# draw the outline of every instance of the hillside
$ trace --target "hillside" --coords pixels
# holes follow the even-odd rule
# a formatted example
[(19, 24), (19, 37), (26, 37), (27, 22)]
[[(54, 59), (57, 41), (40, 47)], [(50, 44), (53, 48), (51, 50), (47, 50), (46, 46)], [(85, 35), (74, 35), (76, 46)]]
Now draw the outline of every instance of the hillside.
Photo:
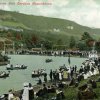
[[(44, 48), (49, 49), (56, 45), (66, 45), (66, 49), (70, 47), (70, 42), (73, 42), (72, 44), (75, 47), (77, 47), (83, 33), (86, 32), (90, 33), (93, 39), (100, 40), (100, 33), (99, 35), (100, 29), (92, 28), (80, 25), (75, 22), (63, 19), (53, 18), (46, 17), (40, 16), (28, 15), (17, 12), (5, 11), (0, 10), (0, 36), (7, 37), (14, 40), (16, 44), (16, 48), (19, 48), (19, 46), (22, 42), (24, 44), (25, 48), (40, 47), (41, 47), (41, 44), (43, 44)], [(58, 46), (59, 49), (64, 49), (65, 47), (60, 47)], [(85, 49), (87, 48), (84, 48), (81, 50)], [(81, 45), (83, 46), (81, 48), (85, 46)], [(74, 42), (72, 41), (76, 41)], [(3, 30), (5, 31), (2, 31)], [(83, 45), (83, 42), (82, 43)]]
[(96, 35), (98, 35), (100, 31), (100, 29), (94, 29), (80, 25), (74, 22), (68, 20), (53, 18), (45, 17), (41, 16), (37, 16), (22, 14), (17, 12), (13, 12), (5, 11), (0, 10), (0, 25), (11, 27), (11, 26), (14, 27), (20, 27), (24, 29), (28, 29), (40, 31), (44, 32), (48, 32), (60, 34), (71, 35), (77, 36), (81, 36), (82, 33), (86, 31), (92, 34), (93, 35), (95, 33), (96, 38), (97, 37)]

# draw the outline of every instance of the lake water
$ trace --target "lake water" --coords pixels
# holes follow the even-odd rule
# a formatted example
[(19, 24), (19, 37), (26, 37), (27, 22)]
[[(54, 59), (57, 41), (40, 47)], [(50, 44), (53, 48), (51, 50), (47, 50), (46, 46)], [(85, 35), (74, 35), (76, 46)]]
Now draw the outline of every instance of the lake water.
[[(44, 56), (28, 55), (8, 55), (12, 58), (10, 60), (11, 64), (15, 65), (18, 64), (23, 64), (28, 66), (28, 68), (24, 70), (12, 70), (10, 74), (10, 77), (8, 77), (5, 79), (0, 78), (0, 95), (6, 93), (8, 93), (9, 88), (10, 89), (19, 90), (23, 88), (23, 83), (25, 82), (29, 82), (33, 84), (33, 85), (36, 84), (38, 79), (36, 78), (31, 78), (31, 74), (33, 70), (42, 69), (40, 68), (46, 69), (46, 71), (49, 75), (50, 69), (56, 70), (55, 69), (59, 68), (60, 65), (61, 67), (64, 63), (67, 67), (68, 63), (68, 58), (66, 57), (56, 57), (52, 56), (48, 57), (49, 56)], [(71, 65), (78, 65), (76, 66), (80, 67), (82, 63), (85, 59), (86, 58), (83, 58), (71, 57)], [(49, 58), (53, 59), (53, 62), (47, 63), (45, 63), (45, 59), (46, 59)], [(6, 66), (0, 66), (0, 71), (7, 71), (6, 68)]]

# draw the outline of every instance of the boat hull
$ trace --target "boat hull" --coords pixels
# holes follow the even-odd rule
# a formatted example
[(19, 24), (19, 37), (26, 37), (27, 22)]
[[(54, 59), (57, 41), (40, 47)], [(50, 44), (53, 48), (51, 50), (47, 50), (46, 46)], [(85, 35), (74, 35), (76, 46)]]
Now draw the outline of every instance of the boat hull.
[(23, 66), (25, 67), (12, 67), (14, 68), (8, 67), (10, 68), (6, 67), (7, 70), (18, 70), (27, 69), (27, 66)]
[(47, 63), (52, 62), (52, 59), (46, 59), (45, 62)]
[(32, 78), (40, 77), (45, 75), (45, 73), (40, 73), (42, 74), (34, 74), (30, 75), (32, 76)]
[(0, 75), (0, 78), (4, 78), (9, 77), (9, 74), (4, 74), (6, 75)]

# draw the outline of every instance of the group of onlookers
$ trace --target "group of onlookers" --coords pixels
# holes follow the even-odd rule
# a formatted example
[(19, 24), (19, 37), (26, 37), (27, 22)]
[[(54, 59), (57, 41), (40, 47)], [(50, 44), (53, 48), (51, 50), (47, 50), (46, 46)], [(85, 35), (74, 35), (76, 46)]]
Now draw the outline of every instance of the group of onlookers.
[[(73, 86), (77, 87), (79, 85), (80, 81), (86, 79), (84, 78), (86, 74), (87, 78), (98, 73), (100, 74), (100, 65), (98, 61), (96, 60), (92, 61), (94, 60), (86, 60), (82, 65), (79, 70), (78, 68), (77, 70), (77, 66), (76, 65), (72, 67), (68, 67), (68, 68), (64, 65), (58, 69), (57, 68), (54, 72), (51, 68), (49, 75), (50, 79), (50, 83), (52, 83), (50, 85), (46, 85), (46, 84), (48, 81), (47, 73), (44, 74), (44, 79), (45, 85), (41, 80), (41, 78), (39, 78), (39, 82), (38, 83), (39, 85), (43, 83), (43, 88), (41, 88), (35, 93), (33, 87), (29, 82), (29, 84), (24, 86), (24, 88), (21, 92), (20, 94), (21, 94), (20, 96), (11, 90), (10, 90), (8, 95), (3, 95), (8, 98), (6, 99), (0, 99), (3, 100), (32, 100), (34, 99), (34, 95), (36, 94), (36, 97), (40, 97), (43, 96), (47, 98), (46, 95), (48, 95), (48, 93), (55, 93), (57, 94), (56, 99), (53, 100), (59, 100), (59, 96), (63, 98), (64, 98), (64, 94), (63, 91), (58, 90), (58, 88), (64, 88), (65, 84), (67, 86)], [(84, 91), (90, 91), (89, 93), (92, 92), (94, 96), (96, 94), (91, 90), (91, 92), (89, 87), (88, 88), (88, 83), (92, 85), (92, 88), (96, 88), (97, 86), (96, 81), (92, 80), (89, 80), (87, 84), (82, 87), (79, 88), (80, 93), (79, 91), (78, 94), (78, 98), (82, 98), (80, 96), (82, 92), (84, 94), (85, 92)], [(97, 80), (97, 82), (99, 81), (100, 83), (100, 80)], [(68, 84), (66, 83), (69, 82)], [(83, 92), (82, 89), (84, 90)], [(91, 76), (88, 76), (89, 75)], [(27, 99), (28, 98), (30, 99)]]

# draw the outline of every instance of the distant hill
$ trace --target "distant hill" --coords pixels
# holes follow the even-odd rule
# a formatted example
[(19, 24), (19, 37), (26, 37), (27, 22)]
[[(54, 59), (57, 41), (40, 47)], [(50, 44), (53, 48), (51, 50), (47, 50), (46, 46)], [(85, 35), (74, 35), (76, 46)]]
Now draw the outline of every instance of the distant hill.
[(58, 34), (70, 36), (75, 36), (80, 37), (84, 32), (88, 32), (95, 38), (100, 38), (97, 36), (100, 36), (100, 29), (96, 29), (80, 25), (72, 21), (66, 20), (64, 19), (52, 18), (40, 16), (28, 15), (16, 12), (4, 11), (0, 10), (0, 26), (5, 26), (9, 27), (20, 28), (28, 30), (36, 30), (41, 32), (45, 32), (53, 34)]

